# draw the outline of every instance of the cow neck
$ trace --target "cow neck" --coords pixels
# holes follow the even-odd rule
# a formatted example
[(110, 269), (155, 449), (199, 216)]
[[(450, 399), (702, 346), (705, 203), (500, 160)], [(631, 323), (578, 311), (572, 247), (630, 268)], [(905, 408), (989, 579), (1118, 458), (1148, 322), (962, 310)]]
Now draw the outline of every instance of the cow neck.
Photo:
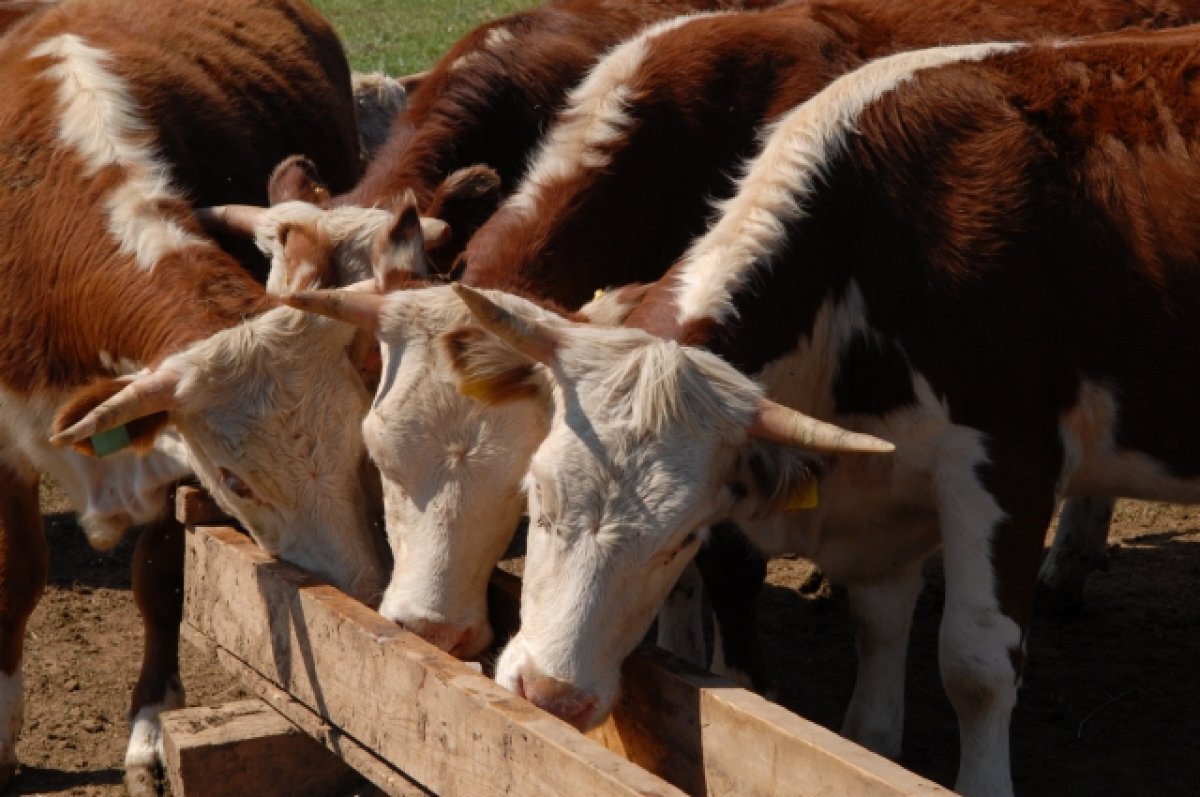
[(274, 300), (229, 256), (212, 245), (188, 247), (164, 256), (150, 271), (137, 267), (130, 258), (113, 258), (106, 267), (89, 268), (70, 275), (59, 262), (27, 273), (29, 295), (43, 297), (39, 302), (4, 302), (13, 309), (5, 334), (19, 336), (23, 344), (0, 347), (0, 379), (11, 388), (26, 392), (49, 388), (73, 388), (100, 375), (154, 365), (172, 353), (270, 308)]

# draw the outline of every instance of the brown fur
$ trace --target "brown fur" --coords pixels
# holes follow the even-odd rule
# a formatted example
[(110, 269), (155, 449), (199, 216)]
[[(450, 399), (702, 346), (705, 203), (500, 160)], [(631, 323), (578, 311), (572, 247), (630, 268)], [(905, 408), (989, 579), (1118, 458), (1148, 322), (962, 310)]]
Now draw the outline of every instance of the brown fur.
[[(446, 332), (440, 340), (456, 374), (459, 392), (473, 399), (489, 404), (500, 404), (537, 396), (541, 388), (533, 378), (535, 368), (527, 359), (518, 355), (487, 332), (477, 327), (463, 327)], [(497, 356), (489, 358), (477, 357), (481, 350)]]
[[(500, 175), (503, 193), (508, 193), (524, 171), (527, 158), (567, 94), (604, 50), (651, 22), (696, 10), (772, 5), (776, 0), (661, 0), (655, 3), (632, 0), (556, 0), (479, 26), (453, 45), (411, 91), (405, 110), (395, 118), (389, 138), (359, 185), (336, 202), (367, 207), (380, 204), (412, 188), (422, 209), (429, 209), (436, 187), (455, 170), (486, 163)], [(435, 269), (446, 273), (474, 229), (466, 219), (442, 215), (456, 233), (451, 245), (436, 252)], [(486, 45), (489, 32), (504, 29), (514, 40), (493, 51)], [(461, 59), (471, 60), (465, 67), (452, 68)]]
[(785, 257), (735, 295), (736, 321), (683, 331), (752, 374), (790, 350), (809, 331), (819, 305), (854, 280), (866, 300), (871, 326), (899, 349), (951, 409), (954, 421), (984, 432), (991, 458), (979, 475), (1007, 516), (992, 543), (1001, 609), (1024, 626), (1029, 620), (1034, 583), (1064, 454), (1058, 431), (1059, 417), (1077, 401), (1084, 378), (1110, 386), (1120, 400), (1119, 445), (1152, 456), (1180, 477), (1200, 476), (1200, 443), (1188, 412), (1196, 389), (1194, 365), (1200, 354), (1192, 328), (1200, 319), (1200, 193), (1200, 108), (1195, 101), (1200, 65), (1200, 26), (1178, 31), (1103, 36), (1089, 46), (1039, 47), (977, 63), (932, 70), (865, 109), (845, 155), (833, 161), (804, 221), (794, 226)]
[[(697, 22), (657, 38), (652, 55), (632, 81), (635, 121), (627, 138), (612, 146), (614, 162), (603, 171), (585, 171), (579, 178), (552, 186), (529, 218), (503, 209), (489, 219), (467, 245), (461, 279), (471, 284), (549, 295), (568, 306), (578, 306), (600, 285), (653, 279), (662, 274), (706, 225), (712, 211), (709, 198), (730, 196), (737, 163), (755, 153), (760, 126), (812, 95), (834, 77), (873, 57), (905, 49), (951, 42), (1095, 33), (1127, 24), (1170, 25), (1200, 19), (1200, 2), (1148, 3), (1126, 0), (1068, 3), (1045, 0), (974, 2), (882, 2), (878, 0), (834, 0), (810, 4), (803, 3)], [(654, 290), (636, 323), (671, 334), (670, 297)]]
[[(196, 201), (261, 203), (272, 165), (288, 152), (307, 152), (338, 189), (354, 182), (357, 158), (347, 67), (331, 28), (307, 6), (288, 0), (249, 5), (228, 0), (203, 0), (146, 6), (109, 0), (79, 0), (28, 19), (0, 43), (0, 78), (6, 87), (0, 106), (0, 210), (8, 232), (0, 249), (0, 303), (11, 310), (0, 317), (0, 380), (7, 389), (28, 392), (50, 386), (82, 385), (100, 370), (100, 352), (149, 365), (189, 342), (273, 305), (246, 271), (215, 246), (193, 247), (169, 255), (151, 271), (140, 270), (118, 250), (101, 212), (107, 192), (127, 176), (112, 167), (87, 180), (74, 152), (58, 149), (55, 85), (39, 76), (50, 60), (26, 55), (41, 40), (69, 31), (117, 54), (109, 67), (128, 83), (178, 184)], [(179, 224), (199, 237), (201, 230), (185, 202), (166, 210)], [(241, 28), (263, 32), (252, 40), (236, 32)]]

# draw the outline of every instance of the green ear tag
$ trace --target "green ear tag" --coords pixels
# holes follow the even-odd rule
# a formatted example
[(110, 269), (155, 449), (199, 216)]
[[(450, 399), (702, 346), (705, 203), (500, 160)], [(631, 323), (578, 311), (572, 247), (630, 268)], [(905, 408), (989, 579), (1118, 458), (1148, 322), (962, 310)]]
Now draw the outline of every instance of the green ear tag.
[(122, 425), (93, 435), (89, 438), (93, 449), (97, 457), (103, 457), (117, 452), (130, 446), (131, 442), (126, 426)]

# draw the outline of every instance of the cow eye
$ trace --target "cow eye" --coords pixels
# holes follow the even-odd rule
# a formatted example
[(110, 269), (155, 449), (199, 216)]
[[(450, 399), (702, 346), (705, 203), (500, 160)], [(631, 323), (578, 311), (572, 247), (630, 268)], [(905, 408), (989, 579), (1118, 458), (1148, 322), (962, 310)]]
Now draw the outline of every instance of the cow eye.
[(254, 498), (254, 493), (250, 488), (240, 477), (224, 468), (220, 468), (220, 472), (223, 483), (228, 490), (242, 499), (250, 500)]

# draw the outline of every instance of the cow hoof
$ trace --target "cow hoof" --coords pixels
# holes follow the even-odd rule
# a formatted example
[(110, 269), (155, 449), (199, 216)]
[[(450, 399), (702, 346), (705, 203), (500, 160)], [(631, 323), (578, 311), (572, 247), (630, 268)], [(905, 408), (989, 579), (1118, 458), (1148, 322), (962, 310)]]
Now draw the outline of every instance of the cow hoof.
[(125, 786), (128, 797), (158, 797), (160, 793), (158, 773), (155, 767), (142, 765), (127, 766), (124, 777)]

